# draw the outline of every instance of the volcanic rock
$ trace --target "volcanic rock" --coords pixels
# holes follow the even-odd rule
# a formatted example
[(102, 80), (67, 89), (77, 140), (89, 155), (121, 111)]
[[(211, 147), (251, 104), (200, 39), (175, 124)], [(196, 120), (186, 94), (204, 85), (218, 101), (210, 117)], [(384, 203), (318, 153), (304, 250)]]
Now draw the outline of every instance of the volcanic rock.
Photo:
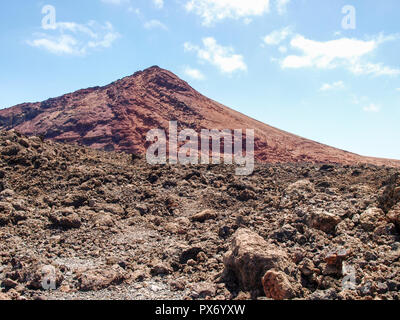
[(75, 228), (79, 228), (81, 225), (81, 220), (79, 216), (71, 209), (68, 209), (64, 210), (60, 210), (53, 213), (49, 215), (49, 220), (57, 227), (65, 228), (68, 229)]
[(360, 223), (364, 230), (369, 231), (373, 231), (377, 226), (385, 221), (385, 215), (383, 211), (381, 209), (377, 208), (369, 208), (369, 209), (362, 213), (360, 217)]
[(208, 282), (204, 282), (200, 283), (194, 284), (192, 288), (194, 292), (195, 293), (191, 295), (193, 295), (197, 298), (201, 298), (203, 299), (207, 297), (213, 297), (216, 295), (216, 291), (217, 289), (215, 284), (213, 283)]
[(387, 215), (388, 219), (392, 222), (399, 228), (400, 228), (400, 202), (394, 206), (388, 213)]
[(192, 221), (203, 222), (210, 219), (214, 219), (217, 216), (216, 213), (210, 210), (205, 210), (192, 216)]
[(45, 265), (40, 263), (36, 263), (29, 270), (25, 270), (25, 274), (23, 280), (27, 283), (27, 287), (35, 290), (42, 289), (47, 289), (47, 286), (55, 288), (59, 287), (63, 280), (63, 276), (58, 268), (51, 265)]
[(233, 236), (231, 247), (224, 257), (224, 263), (226, 271), (234, 274), (239, 282), (240, 288), (246, 291), (258, 290), (258, 289), (262, 288), (262, 279), (266, 272), (271, 269), (279, 270), (283, 270), (288, 267), (289, 260), (285, 252), (270, 244), (257, 234), (250, 230), (242, 228), (241, 227)]
[[(264, 164), (256, 163), (253, 175), (245, 177), (233, 176), (231, 167), (222, 165), (206, 166), (151, 166), (142, 157), (133, 162), (131, 156), (124, 153), (108, 152), (24, 136), (11, 131), (0, 131), (0, 150), (11, 145), (19, 145), (22, 149), (16, 155), (0, 156), (0, 179), (5, 188), (0, 193), (0, 216), (3, 220), (0, 229), (0, 282), (7, 285), (6, 299), (99, 299), (103, 300), (162, 299), (225, 299), (260, 298), (265, 294), (274, 299), (400, 299), (400, 228), (396, 227), (398, 203), (396, 193), (398, 168), (356, 165), (336, 165), (330, 170), (319, 170), (323, 164), (297, 163)], [(204, 210), (218, 213), (218, 218), (204, 223), (192, 222), (192, 216)], [(42, 266), (55, 266), (57, 290), (52, 290), (50, 273), (43, 273)], [(257, 196), (244, 202), (238, 195), (245, 189), (254, 192)], [(343, 290), (343, 280), (345, 276), (354, 289)], [(194, 291), (193, 285), (207, 283), (199, 293)], [(351, 249), (351, 255), (341, 255), (339, 248)], [(148, 179), (151, 174), (157, 175), (158, 181), (152, 182)], [(321, 181), (329, 182), (329, 188), (319, 187)], [(328, 212), (327, 218), (310, 219)], [(64, 218), (77, 221), (65, 223)], [(24, 156), (28, 161), (16, 161)]]
[[(168, 129), (170, 120), (177, 120), (180, 127), (195, 129), (198, 133), (202, 129), (255, 129), (255, 157), (258, 161), (275, 163), (280, 162), (302, 162), (350, 164), (367, 163), (382, 165), (400, 166), (398, 161), (365, 157), (331, 147), (293, 135), (257, 121), (203, 96), (171, 72), (155, 66), (114, 82), (104, 87), (94, 87), (80, 90), (41, 102), (20, 104), (11, 108), (0, 110), (0, 129), (9, 130), (14, 129), (22, 134), (39, 136), (59, 142), (76, 143), (98, 149), (122, 151), (134, 154), (144, 154), (147, 146), (146, 133), (152, 129)], [(12, 144), (2, 149), (1, 154), (5, 156), (14, 156), (21, 152), (22, 148), (29, 148), (31, 141), (20, 139), (18, 144)], [(321, 168), (322, 172), (328, 172), (334, 168), (325, 164)], [(247, 191), (240, 196), (244, 199), (255, 196)]]
[(320, 209), (314, 209), (311, 214), (309, 223), (312, 228), (318, 229), (327, 233), (334, 233), (336, 227), (341, 221), (340, 217), (336, 215)]
[(111, 268), (100, 268), (88, 270), (81, 273), (77, 277), (79, 284), (79, 289), (83, 291), (95, 291), (103, 289), (108, 287), (112, 285), (117, 285), (122, 283), (125, 279), (124, 273), (123, 269), (118, 266), (115, 266)]
[(12, 299), (8, 294), (1, 292), (0, 293), (0, 301), (3, 301), (12, 300)]
[(170, 266), (169, 266), (165, 263), (160, 262), (156, 262), (152, 268), (151, 270), (151, 274), (154, 276), (161, 275), (167, 275), (173, 272), (173, 271)]
[(262, 282), (265, 294), (267, 298), (271, 298), (275, 300), (284, 300), (293, 298), (296, 294), (296, 290), (293, 287), (285, 274), (282, 271), (268, 270), (262, 279)]

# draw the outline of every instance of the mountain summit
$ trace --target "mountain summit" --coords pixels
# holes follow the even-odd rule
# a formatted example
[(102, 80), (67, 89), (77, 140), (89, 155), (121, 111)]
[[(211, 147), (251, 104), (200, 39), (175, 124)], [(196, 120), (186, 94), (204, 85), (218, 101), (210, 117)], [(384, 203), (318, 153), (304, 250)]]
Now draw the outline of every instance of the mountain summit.
[(255, 155), (257, 160), (263, 162), (309, 162), (349, 164), (366, 163), (379, 165), (400, 166), (400, 161), (364, 157), (315, 142), (280, 130), (250, 118), (202, 95), (170, 71), (154, 66), (142, 71), (137, 72), (103, 87), (95, 87), (81, 90), (37, 103), (25, 103), (0, 111), (0, 130), (14, 130), (27, 135), (40, 135), (57, 142), (79, 143), (93, 148), (143, 154), (146, 146), (146, 133), (153, 128), (168, 129), (169, 121), (176, 120), (180, 128), (191, 128), (198, 132), (202, 129), (255, 129)]

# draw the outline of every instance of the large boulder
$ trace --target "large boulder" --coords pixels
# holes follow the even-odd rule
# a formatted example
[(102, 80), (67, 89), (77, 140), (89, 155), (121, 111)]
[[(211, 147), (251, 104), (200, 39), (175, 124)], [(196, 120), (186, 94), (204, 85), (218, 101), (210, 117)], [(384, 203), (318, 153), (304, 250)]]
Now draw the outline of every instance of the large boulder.
[(378, 208), (372, 207), (363, 212), (360, 217), (360, 224), (363, 229), (367, 231), (372, 231), (377, 227), (382, 224), (385, 223), (385, 215), (382, 209)]
[(341, 222), (341, 218), (338, 216), (334, 214), (328, 212), (321, 209), (317, 209), (313, 211), (312, 211), (308, 220), (308, 223), (310, 227), (320, 230), (326, 233), (331, 234), (335, 233), (336, 226)]
[(88, 270), (77, 275), (79, 290), (84, 291), (96, 291), (101, 290), (108, 287), (112, 285), (116, 285), (120, 284), (125, 280), (125, 276), (124, 271), (121, 267), (117, 266), (113, 266), (110, 268), (105, 267), (101, 267), (94, 269)]
[(60, 286), (64, 278), (62, 274), (59, 269), (51, 265), (46, 265), (39, 263), (32, 265), (29, 271), (28, 269), (24, 270), (24, 275), (23, 279), (24, 280), (20, 279), (21, 282), (26, 282), (27, 287), (34, 290), (45, 289), (45, 290), (50, 289), (54, 290)]
[[(234, 234), (230, 250), (225, 254), (224, 259), (225, 269), (227, 273), (233, 273), (237, 280), (242, 291), (257, 291), (261, 292), (263, 285), (262, 280), (267, 271), (272, 270), (289, 272), (294, 269), (286, 253), (275, 246), (266, 242), (261, 236), (248, 229), (241, 228)], [(271, 283), (266, 281), (264, 287)]]

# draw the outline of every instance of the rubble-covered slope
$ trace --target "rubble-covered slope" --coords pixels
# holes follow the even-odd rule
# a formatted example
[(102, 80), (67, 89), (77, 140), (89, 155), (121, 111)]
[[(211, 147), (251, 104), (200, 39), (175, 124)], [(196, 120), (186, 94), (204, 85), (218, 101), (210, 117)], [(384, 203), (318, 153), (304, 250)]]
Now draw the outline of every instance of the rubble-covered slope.
[[(27, 137), (11, 132), (0, 132), (0, 278), (2, 299), (220, 299), (398, 299), (400, 288), (400, 182), (397, 169), (371, 166), (343, 166), (300, 164), (257, 164), (253, 176), (236, 177), (232, 166), (150, 166), (144, 161), (123, 153), (105, 152), (71, 145), (45, 142), (36, 137)], [(55, 283), (56, 290), (42, 290), (51, 283)], [(349, 280), (345, 289), (342, 280)]]

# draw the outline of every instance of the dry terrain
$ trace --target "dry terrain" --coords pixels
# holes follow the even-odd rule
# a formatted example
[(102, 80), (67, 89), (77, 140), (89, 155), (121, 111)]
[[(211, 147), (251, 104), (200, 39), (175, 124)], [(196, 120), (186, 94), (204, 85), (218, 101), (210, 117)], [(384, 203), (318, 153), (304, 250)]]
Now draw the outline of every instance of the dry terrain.
[[(253, 174), (245, 177), (234, 176), (234, 167), (221, 165), (197, 166), (150, 166), (141, 157), (137, 158), (125, 153), (107, 152), (25, 136), (13, 131), (2, 131), (0, 135), (0, 298), (7, 299), (298, 299), (400, 299), (400, 178), (398, 169), (374, 165), (286, 164), (257, 164)], [(43, 285), (56, 284), (56, 290), (44, 290)], [(333, 149), (326, 149), (328, 156)]]

